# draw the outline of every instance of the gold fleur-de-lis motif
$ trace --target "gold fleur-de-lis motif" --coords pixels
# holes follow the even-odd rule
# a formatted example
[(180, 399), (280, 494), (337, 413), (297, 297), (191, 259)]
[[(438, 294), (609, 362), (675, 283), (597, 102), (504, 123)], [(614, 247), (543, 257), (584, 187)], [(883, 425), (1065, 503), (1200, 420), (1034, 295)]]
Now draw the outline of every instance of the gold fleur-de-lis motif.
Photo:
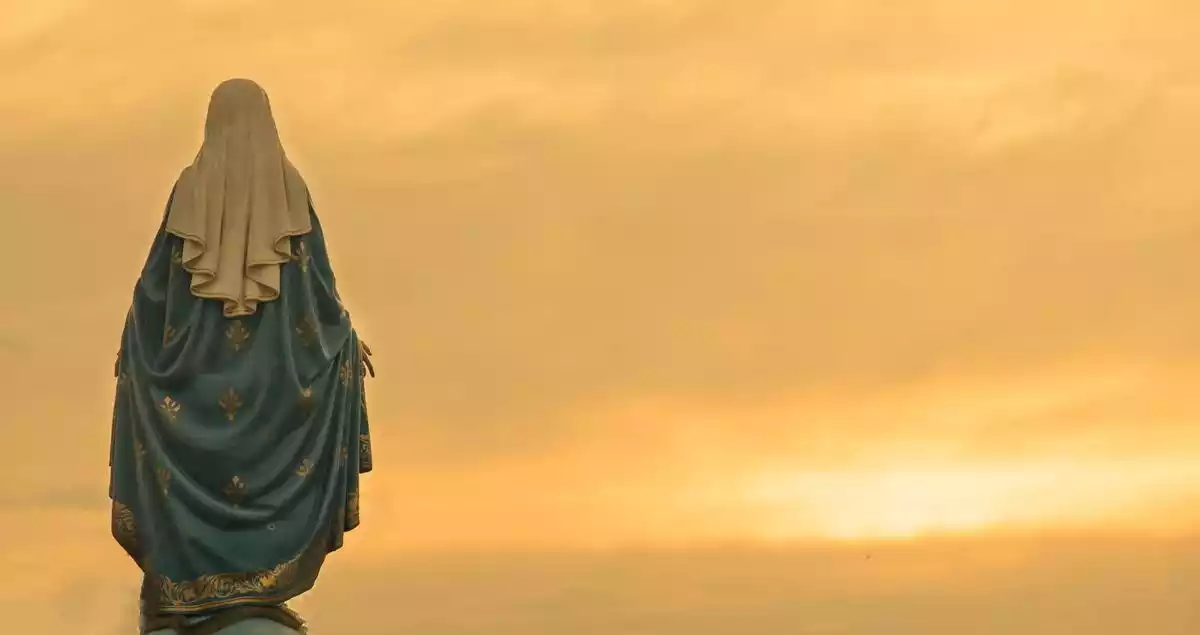
[(304, 240), (297, 240), (298, 244), (293, 253), (293, 260), (296, 262), (303, 273), (307, 273), (310, 259), (311, 258)]
[(175, 328), (170, 325), (166, 325), (163, 332), (163, 343), (164, 345), (170, 342), (175, 336), (177, 332)]
[(228, 484), (224, 487), (223, 492), (228, 500), (236, 507), (246, 498), (246, 483), (240, 477), (235, 475), (230, 480)]
[(359, 493), (355, 491), (348, 494), (345, 510), (345, 528), (350, 529), (354, 528), (360, 523), (359, 504)]
[(225, 335), (231, 346), (234, 352), (239, 352), (245, 347), (251, 336), (250, 332), (244, 325), (241, 320), (233, 320), (226, 329)]
[(311, 314), (305, 314), (300, 320), (295, 329), (296, 333), (305, 347), (309, 347), (315, 342), (317, 333), (317, 325)]
[(302, 478), (310, 474), (313, 468), (314, 464), (312, 460), (308, 458), (304, 458), (295, 471), (296, 475)]
[(231, 422), (235, 420), (237, 412), (243, 403), (240, 397), (235, 390), (231, 387), (219, 398), (219, 404), (224, 411), (227, 419)]
[(364, 434), (359, 436), (360, 458), (359, 456), (360, 471), (364, 472), (372, 469), (372, 456), (371, 443), (369, 435)]
[(181, 409), (181, 405), (170, 396), (165, 396), (159, 406), (159, 408), (163, 413), (170, 424), (175, 422)]
[(311, 410), (313, 405), (313, 393), (311, 387), (301, 388), (298, 404), (301, 409), (307, 412)]
[(177, 245), (172, 248), (170, 260), (173, 265), (181, 265), (182, 261), (182, 249)]
[(112, 510), (111, 515), (113, 527), (118, 541), (124, 545), (132, 546), (136, 546), (138, 541), (136, 520), (132, 511), (129, 507), (115, 500), (112, 503)]
[(352, 365), (350, 360), (345, 360), (341, 365), (339, 371), (339, 376), (342, 383), (343, 387), (348, 387), (350, 379), (353, 375)]
[(171, 473), (166, 467), (158, 467), (156, 470), (156, 478), (160, 489), (164, 495), (164, 496), (168, 494), (171, 480)]

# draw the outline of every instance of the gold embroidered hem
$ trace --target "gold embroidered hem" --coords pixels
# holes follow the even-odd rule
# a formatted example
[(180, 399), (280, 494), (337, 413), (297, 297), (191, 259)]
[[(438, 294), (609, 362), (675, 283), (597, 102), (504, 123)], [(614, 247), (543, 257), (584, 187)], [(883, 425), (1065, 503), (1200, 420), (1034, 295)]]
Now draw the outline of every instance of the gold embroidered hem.
[[(258, 604), (279, 604), (310, 589), (314, 583), (326, 555), (336, 548), (319, 536), (307, 549), (272, 568), (253, 571), (210, 574), (191, 580), (176, 581), (161, 575), (156, 575), (157, 584), (148, 584), (147, 589), (155, 588), (159, 591), (157, 601), (152, 603), (157, 614), (192, 614), (233, 607)], [(137, 523), (132, 510), (121, 502), (112, 500), (112, 532), (117, 541), (144, 571), (147, 567), (142, 556)], [(347, 531), (357, 525), (358, 497), (356, 492), (348, 497), (347, 506), (337, 514), (333, 522), (344, 526)], [(346, 512), (351, 510), (356, 520), (348, 525)]]
[(239, 606), (258, 604), (279, 604), (309, 590), (315, 582), (319, 570), (329, 549), (323, 540), (318, 539), (304, 551), (289, 560), (269, 569), (240, 573), (224, 573), (205, 575), (193, 580), (177, 581), (161, 576), (157, 576), (159, 596), (156, 609), (159, 614), (192, 614)]
[(175, 581), (159, 575), (160, 603), (159, 612), (195, 612), (245, 604), (262, 602), (284, 594), (295, 595), (292, 586), (301, 579), (301, 561), (313, 550), (310, 549), (270, 569), (243, 573), (226, 573), (205, 575), (193, 580)]

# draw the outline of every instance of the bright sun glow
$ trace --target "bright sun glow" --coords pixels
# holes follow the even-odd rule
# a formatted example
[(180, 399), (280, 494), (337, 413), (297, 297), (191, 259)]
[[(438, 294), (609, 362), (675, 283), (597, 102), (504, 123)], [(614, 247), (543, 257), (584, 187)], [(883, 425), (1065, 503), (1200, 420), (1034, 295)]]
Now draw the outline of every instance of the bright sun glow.
[(1179, 496), (1180, 470), (1197, 473), (1195, 465), (1160, 465), (1148, 470), (1129, 465), (1029, 465), (1016, 469), (979, 469), (895, 470), (777, 474), (758, 478), (745, 492), (746, 500), (759, 511), (758, 533), (767, 538), (817, 537), (837, 540), (908, 539), (927, 535), (976, 533), (1001, 527), (1068, 526), (1085, 521), (1135, 519), (1125, 524), (1184, 522), (1180, 517), (1164, 518), (1163, 513), (1143, 514), (1151, 505), (1166, 503), (1171, 496)]
[(765, 523), (764, 532), (772, 537), (783, 537), (798, 531), (811, 532), (833, 539), (910, 538), (930, 533), (953, 533), (977, 531), (998, 523), (1006, 517), (1005, 500), (1029, 480), (1012, 474), (1008, 478), (998, 475), (900, 471), (889, 472), (837, 474), (805, 474), (768, 479), (751, 490), (750, 499), (775, 510)]

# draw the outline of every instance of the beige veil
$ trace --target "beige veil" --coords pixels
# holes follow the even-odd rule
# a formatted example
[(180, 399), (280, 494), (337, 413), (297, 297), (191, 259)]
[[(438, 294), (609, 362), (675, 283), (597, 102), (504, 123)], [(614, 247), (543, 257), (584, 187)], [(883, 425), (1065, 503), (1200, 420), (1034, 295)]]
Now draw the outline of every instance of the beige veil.
[(183, 239), (182, 266), (191, 274), (190, 289), (196, 297), (224, 300), (224, 314), (231, 317), (254, 314), (259, 303), (277, 299), (280, 287), (280, 265), (291, 258), (290, 237), (310, 232), (308, 189), (302, 177), (285, 155), (264, 89), (248, 79), (231, 79), (220, 84), (213, 92), (208, 109), (203, 145), (192, 165), (185, 168), (178, 179), (166, 223), (166, 231)]

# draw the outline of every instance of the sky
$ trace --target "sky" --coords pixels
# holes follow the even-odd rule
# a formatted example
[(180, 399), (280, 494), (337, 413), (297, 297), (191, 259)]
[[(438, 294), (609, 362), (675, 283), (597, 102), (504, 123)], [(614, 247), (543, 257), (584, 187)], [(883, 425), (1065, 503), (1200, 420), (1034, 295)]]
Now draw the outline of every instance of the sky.
[[(114, 355), (130, 293), (174, 179), (198, 150), (209, 92), (227, 77), (251, 77), (267, 89), (288, 154), (308, 180), (345, 298), (379, 371), (369, 387), (376, 467), (363, 486), (363, 522), (299, 606), (318, 628), (384, 634), (754, 635), (749, 622), (783, 633), (903, 634), (1195, 633), (1200, 615), (1183, 599), (1200, 591), (1200, 458), (1200, 405), (1189, 396), (1200, 377), (1200, 295), (1191, 292), (1200, 263), (1200, 193), (1190, 160), (1200, 143), (1200, 7), (1177, 0), (913, 0), (899, 4), (854, 0), (604, 0), (402, 3), (379, 0), (0, 0), (0, 446), (0, 563), (0, 611), (44, 612), (37, 633), (128, 633), (138, 574), (108, 536), (106, 464)], [(410, 608), (396, 625), (368, 609), (397, 597)]]

